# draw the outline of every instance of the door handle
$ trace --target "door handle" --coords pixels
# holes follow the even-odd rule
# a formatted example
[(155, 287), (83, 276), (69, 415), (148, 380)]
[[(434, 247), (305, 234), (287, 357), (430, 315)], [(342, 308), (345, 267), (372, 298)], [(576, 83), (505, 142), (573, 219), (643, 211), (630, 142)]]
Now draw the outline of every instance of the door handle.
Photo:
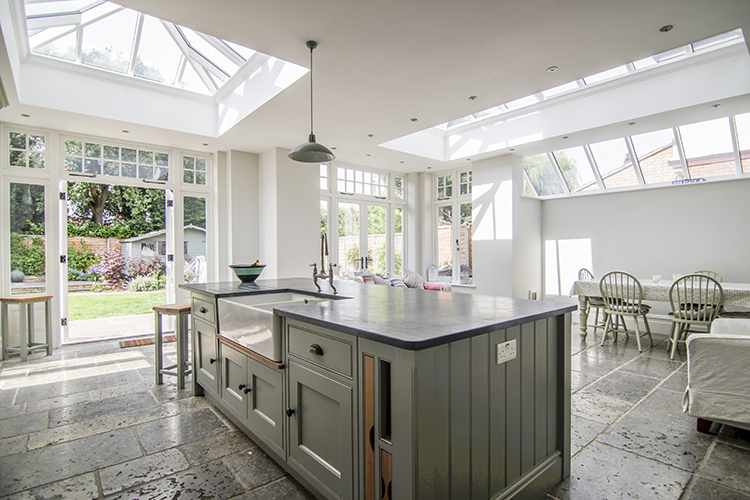
[(289, 417), (290, 417), (295, 414), (295, 410), (290, 408), (289, 407), (286, 411), (286, 415)]
[(309, 353), (316, 355), (322, 356), (323, 355), (323, 351), (320, 345), (316, 344), (312, 344), (309, 348)]

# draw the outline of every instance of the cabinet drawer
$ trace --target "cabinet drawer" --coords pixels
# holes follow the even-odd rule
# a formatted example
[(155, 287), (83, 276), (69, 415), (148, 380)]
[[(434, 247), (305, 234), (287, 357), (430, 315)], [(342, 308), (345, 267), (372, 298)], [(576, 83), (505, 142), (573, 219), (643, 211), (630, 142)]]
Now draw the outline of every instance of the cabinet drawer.
[(199, 318), (213, 325), (216, 323), (215, 308), (215, 301), (211, 299), (205, 299), (194, 296), (192, 304), (192, 314), (194, 318)]
[(352, 364), (353, 360), (353, 347), (351, 343), (290, 325), (288, 329), (288, 348), (290, 353), (301, 358), (350, 378), (353, 376)]

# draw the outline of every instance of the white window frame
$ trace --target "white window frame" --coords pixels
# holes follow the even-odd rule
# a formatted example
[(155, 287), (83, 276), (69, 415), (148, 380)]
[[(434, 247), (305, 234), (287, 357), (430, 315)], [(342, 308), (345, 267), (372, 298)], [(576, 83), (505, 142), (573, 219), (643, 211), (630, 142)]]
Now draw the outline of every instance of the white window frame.
[[(461, 204), (472, 204), (472, 187), (473, 179), (469, 181), (469, 192), (461, 196), (460, 191), (460, 175), (467, 172), (472, 173), (471, 167), (433, 173), (432, 191), (433, 205), (433, 228), (434, 232), (433, 251), (433, 263), (439, 268), (439, 246), (438, 215), (440, 207), (451, 206), (453, 216), (452, 233), (454, 237), (452, 243), (452, 268), (451, 284), (456, 285), (462, 285), (460, 276), (461, 264), (459, 248), (454, 241), (460, 238), (461, 222)], [(451, 176), (451, 183), (452, 191), (450, 196), (438, 197), (438, 178)], [(472, 267), (472, 280), (468, 284), (472, 284), (474, 271)], [(466, 246), (470, 249), (469, 241), (465, 241)]]

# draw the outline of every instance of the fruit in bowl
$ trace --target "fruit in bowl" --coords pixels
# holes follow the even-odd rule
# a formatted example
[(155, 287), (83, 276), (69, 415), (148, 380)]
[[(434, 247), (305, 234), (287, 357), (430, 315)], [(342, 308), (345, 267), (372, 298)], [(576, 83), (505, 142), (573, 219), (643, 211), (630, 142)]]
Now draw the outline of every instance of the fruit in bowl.
[(260, 264), (257, 259), (253, 264), (238, 264), (228, 266), (232, 268), (236, 276), (244, 283), (251, 283), (255, 281), (261, 273), (265, 265)]

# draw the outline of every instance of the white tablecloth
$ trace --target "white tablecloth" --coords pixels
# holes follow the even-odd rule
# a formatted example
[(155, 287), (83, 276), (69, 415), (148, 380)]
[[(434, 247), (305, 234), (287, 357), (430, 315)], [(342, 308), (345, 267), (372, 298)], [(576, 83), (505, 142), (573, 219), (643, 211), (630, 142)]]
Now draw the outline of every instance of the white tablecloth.
[[(724, 306), (750, 307), (750, 284), (746, 283), (729, 283), (723, 282), (721, 285), (724, 291)], [(669, 290), (673, 282), (669, 280), (662, 280), (658, 283), (655, 283), (651, 280), (639, 280), (643, 288), (643, 301), (654, 301), (669, 302)], [(600, 296), (599, 281), (575, 281), (569, 295)]]

